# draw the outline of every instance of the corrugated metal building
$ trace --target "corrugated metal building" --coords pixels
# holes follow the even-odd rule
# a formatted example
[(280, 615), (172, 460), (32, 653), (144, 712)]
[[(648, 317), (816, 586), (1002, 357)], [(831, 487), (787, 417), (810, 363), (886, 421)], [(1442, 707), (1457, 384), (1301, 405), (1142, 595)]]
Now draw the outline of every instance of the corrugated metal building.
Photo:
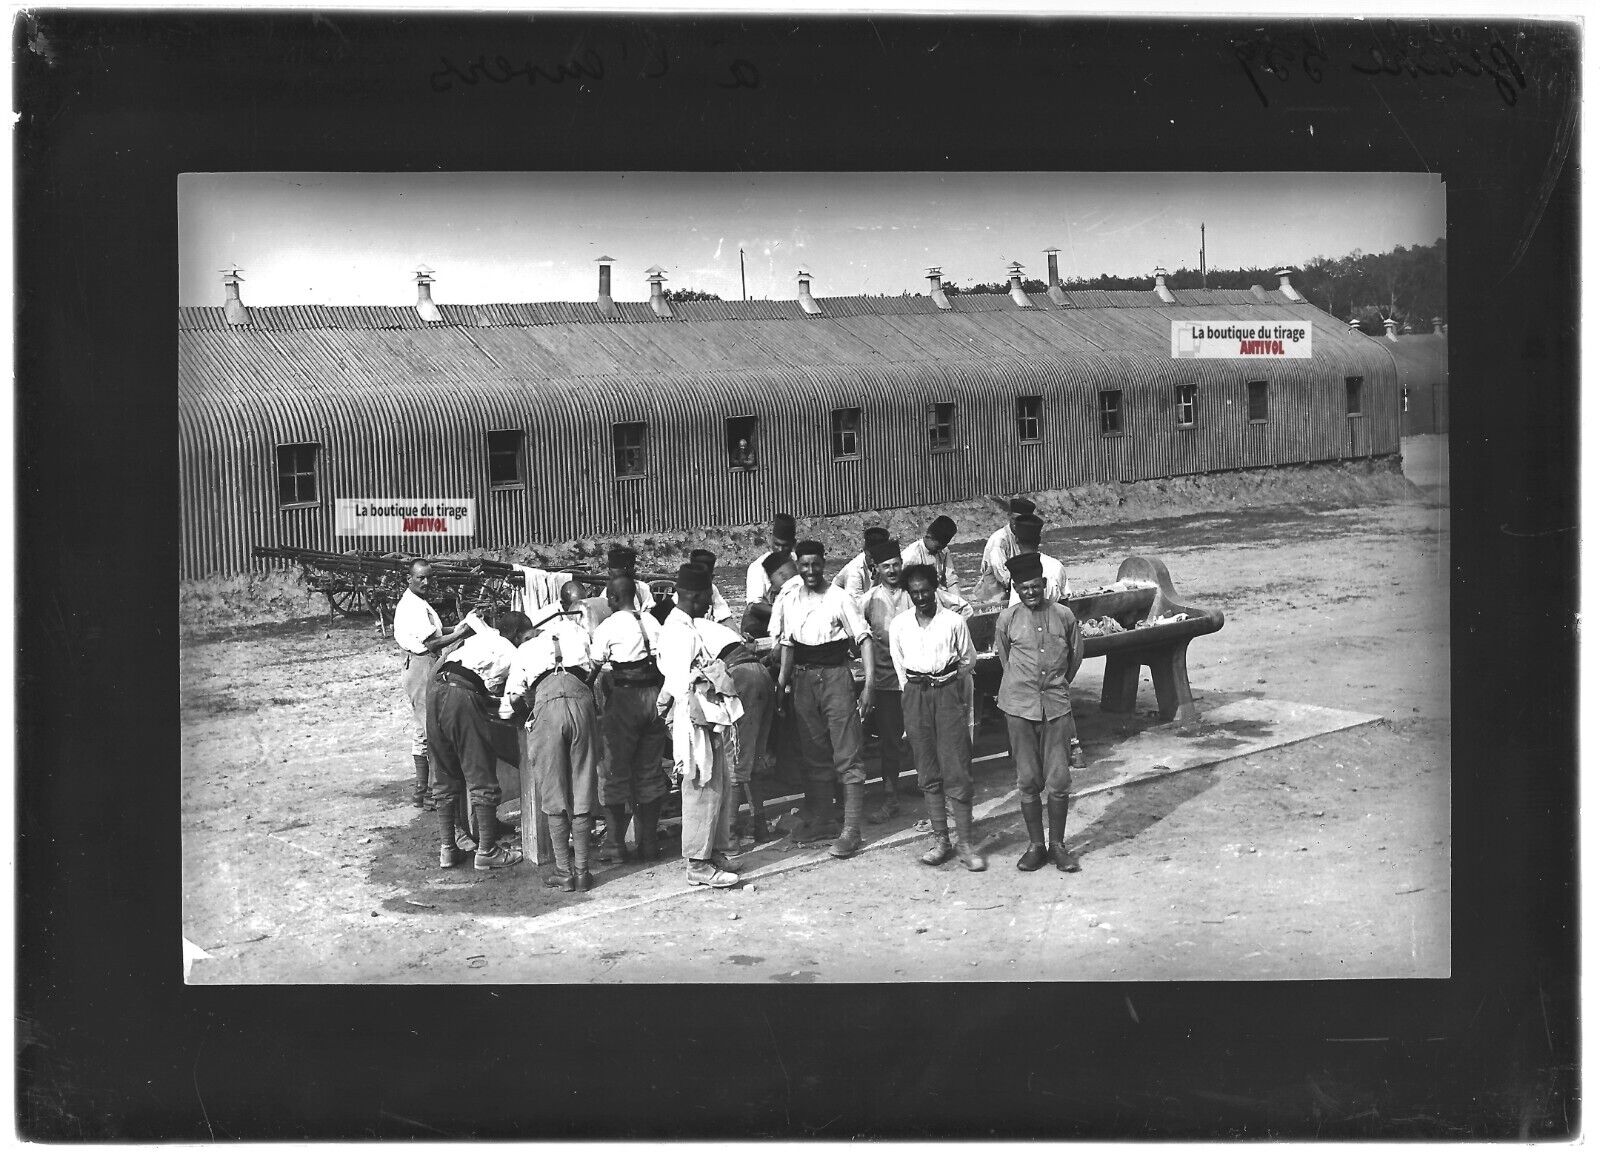
[(1391, 352), (1396, 362), (1402, 396), (1402, 434), (1406, 436), (1448, 432), (1448, 350), (1447, 335), (1437, 328), (1430, 334), (1401, 334), (1396, 336)]
[[(283, 544), (337, 551), (360, 547), (435, 552), (765, 521), (775, 509), (813, 516), (1239, 468), (1391, 455), (1399, 450), (1400, 401), (1392, 344), (1357, 334), (1311, 305), (1276, 290), (1090, 292), (812, 299), (805, 283), (797, 301), (641, 303), (432, 304), (424, 279), (419, 307), (213, 307), (179, 309), (181, 545), (184, 578), (252, 569), (252, 545)], [(475, 537), (336, 540), (336, 497), (476, 498)], [(1304, 321), (1313, 328), (1313, 359), (1171, 359), (1170, 320)]]

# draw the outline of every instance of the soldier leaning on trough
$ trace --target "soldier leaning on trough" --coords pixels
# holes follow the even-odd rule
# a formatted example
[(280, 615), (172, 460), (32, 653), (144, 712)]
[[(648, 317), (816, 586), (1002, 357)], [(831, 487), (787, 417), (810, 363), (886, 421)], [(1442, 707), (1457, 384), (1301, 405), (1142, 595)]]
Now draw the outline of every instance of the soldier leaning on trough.
[(506, 612), (495, 619), (494, 631), (474, 634), (450, 658), (439, 665), (429, 686), (426, 709), (435, 799), (439, 806), (440, 867), (451, 868), (464, 858), (455, 827), (456, 804), (464, 793), (469, 797), (478, 835), (474, 863), (478, 870), (493, 870), (520, 862), (521, 854), (498, 845), (496, 809), (502, 796), (496, 772), (497, 761), (517, 762), (516, 734), (497, 718), (495, 707), (517, 655), (516, 643), (529, 628), (529, 619), (520, 612)]
[(995, 649), (1004, 670), (996, 701), (1005, 715), (1029, 844), (1018, 863), (1019, 871), (1036, 871), (1047, 861), (1040, 797), (1042, 789), (1047, 795), (1049, 826), (1048, 858), (1062, 871), (1079, 871), (1078, 858), (1067, 849), (1064, 838), (1071, 786), (1071, 747), (1077, 739), (1069, 686), (1083, 660), (1084, 647), (1077, 619), (1069, 608), (1046, 598), (1047, 585), (1039, 555), (1028, 553), (1011, 558), (1006, 565), (1021, 601), (1002, 611), (995, 623)]
[(776, 513), (773, 518), (769, 551), (757, 557), (747, 568), (746, 581), (746, 604), (769, 603), (774, 599), (776, 590), (769, 588), (769, 573), (764, 564), (772, 555), (780, 553), (792, 555), (796, 540), (796, 525), (794, 516), (786, 513)]

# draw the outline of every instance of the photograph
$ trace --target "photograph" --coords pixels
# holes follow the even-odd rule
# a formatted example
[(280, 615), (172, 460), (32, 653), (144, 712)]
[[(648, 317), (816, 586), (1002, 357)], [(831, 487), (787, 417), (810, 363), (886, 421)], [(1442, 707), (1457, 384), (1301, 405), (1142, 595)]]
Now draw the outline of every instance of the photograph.
[(1450, 536), (1446, 185), (1437, 174), (1343, 172), (206, 172), (178, 177), (179, 657), (183, 975), (190, 984), (1228, 981), (1439, 978), (1451, 975)]

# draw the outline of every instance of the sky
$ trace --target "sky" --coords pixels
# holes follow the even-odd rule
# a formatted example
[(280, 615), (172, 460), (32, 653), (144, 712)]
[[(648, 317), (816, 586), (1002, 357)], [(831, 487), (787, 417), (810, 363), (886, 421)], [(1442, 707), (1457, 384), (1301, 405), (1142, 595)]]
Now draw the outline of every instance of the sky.
[(590, 301), (596, 293), (598, 257), (613, 258), (613, 297), (622, 302), (648, 299), (647, 267), (662, 266), (668, 289), (691, 288), (739, 298), (741, 247), (749, 298), (793, 298), (798, 268), (808, 269), (816, 296), (922, 292), (929, 265), (957, 284), (1001, 281), (1015, 259), (1030, 277), (1046, 277), (1045, 247), (1058, 247), (1062, 276), (1147, 275), (1156, 267), (1197, 266), (1202, 221), (1208, 268), (1296, 265), (1312, 258), (1432, 242), (1445, 234), (1445, 188), (1437, 175), (1336, 173), (580, 173), (239, 173), (179, 176), (180, 305), (221, 304), (221, 269), (238, 266), (246, 304), (400, 305), (414, 302), (416, 266), (432, 266), (436, 303)]

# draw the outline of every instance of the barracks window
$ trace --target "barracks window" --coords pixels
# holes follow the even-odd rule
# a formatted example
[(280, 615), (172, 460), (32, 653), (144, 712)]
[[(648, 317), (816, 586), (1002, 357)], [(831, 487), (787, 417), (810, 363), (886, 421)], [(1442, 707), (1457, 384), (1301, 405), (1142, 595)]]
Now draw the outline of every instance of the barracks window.
[(928, 409), (928, 429), (929, 449), (935, 451), (953, 450), (954, 446), (954, 431), (955, 405), (950, 402), (936, 402)]
[(520, 430), (497, 430), (487, 432), (487, 441), (490, 488), (509, 488), (522, 487), (525, 482), (523, 463), (524, 432)]
[(1016, 403), (1016, 422), (1019, 441), (1023, 443), (1037, 443), (1041, 440), (1042, 397), (1037, 395), (1017, 396)]
[(1100, 431), (1102, 435), (1120, 435), (1123, 431), (1123, 393), (1120, 389), (1099, 392), (1099, 409)]
[(1268, 383), (1264, 381), (1250, 381), (1248, 385), (1248, 418), (1250, 423), (1266, 423), (1268, 418)]
[(756, 438), (757, 416), (735, 416), (726, 418), (725, 437), (730, 467), (737, 470), (753, 470), (757, 467)]
[(641, 477), (645, 474), (645, 445), (647, 424), (641, 422), (613, 424), (613, 438), (616, 475), (620, 478)]
[(835, 460), (856, 458), (860, 456), (861, 408), (843, 408), (832, 411), (832, 455)]
[(317, 464), (320, 444), (301, 444), (278, 445), (276, 458), (278, 502), (280, 507), (296, 507), (313, 505), (319, 502)]
[(1345, 381), (1346, 401), (1346, 414), (1352, 416), (1360, 415), (1362, 411), (1362, 391), (1363, 381), (1362, 377), (1347, 377)]
[(1184, 429), (1196, 426), (1196, 405), (1197, 387), (1193, 385), (1181, 385), (1176, 387), (1176, 426)]

